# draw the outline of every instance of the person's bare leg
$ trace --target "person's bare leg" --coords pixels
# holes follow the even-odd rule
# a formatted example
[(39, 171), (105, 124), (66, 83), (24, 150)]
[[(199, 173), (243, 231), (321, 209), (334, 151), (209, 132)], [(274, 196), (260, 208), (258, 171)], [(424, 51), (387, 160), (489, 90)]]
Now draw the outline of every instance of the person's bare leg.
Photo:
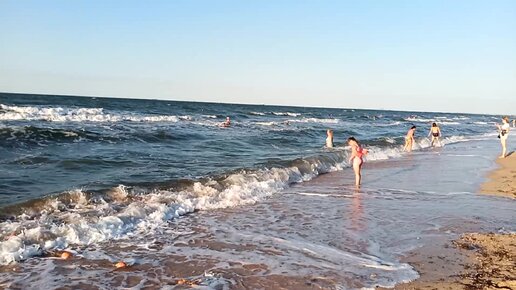
[(502, 147), (502, 156), (501, 154), (500, 158), (505, 158), (506, 154), (506, 139), (502, 139), (501, 141)]
[[(361, 167), (362, 161), (358, 160), (360, 161), (354, 161), (353, 163), (353, 167), (355, 175), (355, 184), (357, 188), (360, 187), (361, 181)], [(354, 159), (357, 160), (357, 158)]]
[(412, 147), (411, 141), (407, 140), (404, 147), (404, 151), (409, 152), (411, 151), (411, 147)]

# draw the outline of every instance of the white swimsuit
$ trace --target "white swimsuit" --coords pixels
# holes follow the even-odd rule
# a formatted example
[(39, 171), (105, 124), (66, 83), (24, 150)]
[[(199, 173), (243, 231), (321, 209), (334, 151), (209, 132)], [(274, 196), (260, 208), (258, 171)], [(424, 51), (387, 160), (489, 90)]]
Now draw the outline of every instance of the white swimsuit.
[(326, 147), (331, 148), (333, 147), (333, 139), (331, 137), (327, 137), (326, 140)]
[[(508, 137), (510, 125), (507, 123), (506, 123), (501, 126), (500, 138), (506, 139)], [(503, 134), (502, 136), (502, 131), (503, 132), (506, 132), (504, 133)]]

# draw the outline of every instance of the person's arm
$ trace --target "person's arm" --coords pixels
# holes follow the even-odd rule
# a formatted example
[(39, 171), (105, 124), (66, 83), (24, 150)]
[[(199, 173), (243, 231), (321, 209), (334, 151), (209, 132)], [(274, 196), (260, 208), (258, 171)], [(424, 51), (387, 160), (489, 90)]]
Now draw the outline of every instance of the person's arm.
[(355, 147), (352, 147), (351, 155), (348, 161), (348, 163), (352, 163), (350, 162), (354, 159), (353, 158), (357, 156), (357, 153)]

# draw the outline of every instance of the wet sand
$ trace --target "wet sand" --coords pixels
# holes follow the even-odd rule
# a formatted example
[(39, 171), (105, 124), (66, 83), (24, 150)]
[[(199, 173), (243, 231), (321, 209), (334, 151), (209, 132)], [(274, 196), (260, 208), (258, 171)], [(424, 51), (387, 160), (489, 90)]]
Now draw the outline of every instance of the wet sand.
[(497, 163), (500, 167), (489, 174), (489, 181), (483, 184), (481, 188), (481, 192), (485, 194), (489, 194), (507, 197), (510, 197), (516, 199), (516, 155), (513, 151), (511, 154), (505, 158), (497, 160)]
[[(497, 234), (493, 233), (468, 233), (455, 240), (442, 240), (430, 245), (426, 245), (422, 248), (407, 255), (403, 260), (413, 266), (422, 276), (414, 282), (398, 285), (394, 289), (516, 289), (516, 233)], [(504, 159), (498, 159), (497, 163), (500, 167), (492, 171), (489, 175), (489, 180), (481, 185), (481, 193), (511, 198), (516, 198), (516, 155), (512, 154)], [(514, 202), (512, 199), (506, 202)]]
[(404, 261), (410, 264), (420, 273), (421, 277), (414, 282), (397, 285), (395, 289), (405, 290), (414, 289), (448, 289), (452, 290), (459, 289), (516, 289), (516, 234), (489, 234), (472, 233), (465, 234), (455, 241), (439, 241), (435, 244), (427, 245), (405, 257)]

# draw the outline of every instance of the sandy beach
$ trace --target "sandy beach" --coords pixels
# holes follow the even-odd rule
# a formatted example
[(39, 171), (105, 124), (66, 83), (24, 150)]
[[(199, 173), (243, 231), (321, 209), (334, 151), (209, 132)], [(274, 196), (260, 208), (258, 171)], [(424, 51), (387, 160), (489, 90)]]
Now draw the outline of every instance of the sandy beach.
[(407, 256), (404, 261), (414, 266), (422, 277), (410, 283), (398, 285), (394, 289), (448, 289), (452, 290), (459, 289), (516, 289), (516, 234), (471, 233), (465, 234), (455, 241), (440, 241), (435, 244), (426, 246)]
[(500, 167), (489, 174), (489, 181), (483, 184), (481, 188), (481, 192), (485, 194), (489, 194), (514, 198), (516, 198), (516, 184), (515, 180), (516, 176), (516, 155), (513, 151), (506, 158), (497, 160), (497, 163)]
[[(456, 240), (440, 240), (431, 245), (427, 245), (405, 257), (404, 261), (414, 266), (422, 277), (410, 283), (398, 285), (394, 289), (516, 289), (516, 233), (466, 233)], [(482, 184), (480, 193), (512, 198), (516, 198), (516, 156), (512, 154), (506, 158), (497, 160), (498, 168), (488, 174), (489, 180)]]

